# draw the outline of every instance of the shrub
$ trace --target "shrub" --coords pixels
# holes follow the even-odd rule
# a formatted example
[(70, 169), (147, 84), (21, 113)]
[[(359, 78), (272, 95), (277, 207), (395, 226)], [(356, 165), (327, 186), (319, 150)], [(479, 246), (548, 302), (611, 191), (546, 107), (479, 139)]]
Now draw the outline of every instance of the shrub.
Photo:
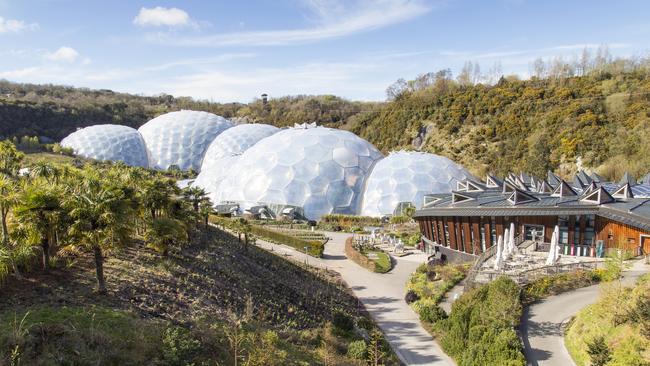
[(411, 290), (408, 290), (405, 296), (405, 300), (407, 304), (411, 304), (420, 299), (420, 298), (415, 291)]
[(332, 322), (333, 326), (338, 329), (342, 331), (347, 332), (354, 330), (354, 322), (352, 318), (348, 315), (340, 311), (336, 311), (333, 315)]
[(472, 290), (466, 293), (453, 303), (451, 315), (446, 319), (437, 322), (436, 327), (441, 333), (441, 344), (444, 350), (458, 362), (459, 366), (476, 365), (524, 365), (525, 361), (522, 351), (522, 346), (514, 330), (519, 323), (522, 310), (519, 288), (515, 282), (506, 277), (501, 277), (491, 283)]
[(200, 348), (202, 344), (197, 340), (192, 338), (188, 330), (178, 327), (165, 329), (163, 336), (163, 346), (162, 353), (165, 360), (171, 365), (185, 365)]
[(611, 359), (610, 351), (607, 345), (603, 336), (598, 336), (591, 341), (587, 344), (588, 348), (587, 352), (590, 357), (592, 366), (603, 366), (607, 364)]
[(429, 323), (434, 324), (440, 320), (448, 318), (446, 312), (439, 306), (435, 303), (421, 300), (422, 304), (418, 306), (418, 313), (420, 320)]
[(553, 295), (583, 287), (589, 286), (596, 283), (600, 282), (604, 275), (604, 271), (600, 270), (584, 271), (580, 270), (574, 272), (557, 274), (540, 278), (533, 281), (524, 286), (523, 293), (523, 299), (525, 303), (530, 303), (551, 295)]
[(364, 340), (358, 340), (350, 343), (349, 343), (347, 351), (347, 356), (353, 359), (361, 360), (365, 359), (366, 355), (366, 350), (367, 346)]

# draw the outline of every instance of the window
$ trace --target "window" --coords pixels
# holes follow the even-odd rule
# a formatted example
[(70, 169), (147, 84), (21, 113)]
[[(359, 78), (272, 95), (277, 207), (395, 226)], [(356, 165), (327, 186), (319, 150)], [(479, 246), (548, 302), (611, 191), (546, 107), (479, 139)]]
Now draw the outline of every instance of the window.
[(585, 222), (585, 230), (583, 242), (584, 245), (593, 245), (594, 243), (595, 231), (595, 215), (586, 215), (584, 216)]
[(490, 217), (490, 230), (491, 242), (494, 247), (497, 243), (496, 224), (496, 220), (494, 216)]
[(576, 214), (574, 224), (574, 228), (573, 232), (574, 232), (573, 240), (573, 244), (576, 245), (580, 244), (580, 232), (581, 232), (580, 228), (580, 224), (581, 216)]
[(560, 215), (559, 217), (558, 215), (559, 237), (559, 243), (564, 245), (568, 245), (568, 231), (569, 217), (565, 215)]
[(485, 252), (486, 248), (486, 241), (485, 230), (485, 226), (481, 221), (480, 228), (481, 246), (481, 247), (482, 252)]
[[(461, 239), (460, 240), (460, 244), (458, 247), (458, 249), (464, 252), (465, 250), (465, 235), (464, 231), (462, 227), (462, 222), (459, 218), (455, 223), (456, 233), (456, 237)], [(458, 231), (460, 231), (460, 235), (458, 235)]]
[(445, 234), (446, 246), (450, 246), (450, 235), (448, 225), (448, 219), (445, 217), (443, 217), (444, 232)]

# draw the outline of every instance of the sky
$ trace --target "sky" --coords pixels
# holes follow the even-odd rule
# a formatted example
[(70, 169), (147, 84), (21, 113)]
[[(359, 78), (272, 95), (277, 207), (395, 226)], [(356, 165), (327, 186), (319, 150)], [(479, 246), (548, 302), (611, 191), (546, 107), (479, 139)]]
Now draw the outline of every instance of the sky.
[(264, 92), (273, 97), (302, 94), (333, 94), (356, 100), (384, 100), (386, 87), (399, 78), (412, 79), (419, 74), (450, 68), (456, 76), (466, 61), (478, 62), (484, 72), (499, 63), (504, 74), (528, 75), (535, 58), (577, 57), (585, 47), (592, 50), (606, 44), (611, 54), (618, 57), (646, 56), (650, 47), (650, 1), (550, 0), (219, 0), (148, 1), (144, 0), (0, 0), (0, 78), (18, 82), (59, 84), (149, 95), (164, 93), (220, 102), (249, 102)]

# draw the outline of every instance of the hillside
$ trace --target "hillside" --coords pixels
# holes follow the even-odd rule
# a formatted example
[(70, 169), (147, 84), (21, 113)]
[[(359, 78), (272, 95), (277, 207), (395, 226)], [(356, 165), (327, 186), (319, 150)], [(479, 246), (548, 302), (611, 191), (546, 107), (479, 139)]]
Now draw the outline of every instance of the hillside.
[(351, 116), (374, 107), (373, 103), (352, 102), (335, 96), (296, 96), (271, 99), (265, 105), (259, 98), (248, 104), (230, 103), (225, 104), (197, 101), (190, 98), (164, 95), (150, 97), (119, 93), (108, 90), (93, 90), (51, 85), (18, 84), (0, 80), (0, 137), (40, 136), (59, 141), (77, 128), (106, 123), (121, 124), (137, 128), (149, 120), (163, 113), (183, 109), (201, 110), (214, 113), (229, 118), (245, 118), (250, 121), (265, 122), (280, 126), (287, 126), (307, 121), (339, 128)]
[(574, 172), (578, 163), (587, 168), (594, 168), (605, 177), (620, 177), (626, 169), (637, 177), (650, 171), (650, 146), (646, 143), (650, 137), (650, 72), (646, 69), (630, 71), (594, 73), (587, 76), (522, 80), (515, 78), (503, 78), (494, 86), (478, 85), (462, 85), (445, 75), (435, 78), (425, 88), (405, 91), (378, 111), (356, 117), (356, 122), (349, 126), (352, 131), (367, 139), (384, 151), (406, 148), (416, 148), (450, 157), (481, 176), (489, 170), (502, 175), (510, 171), (524, 170), (543, 176), (548, 169), (557, 170), (565, 176)]
[(650, 146), (645, 142), (650, 136), (650, 62), (646, 59), (624, 60), (592, 60), (585, 65), (558, 63), (536, 65), (541, 71), (527, 81), (513, 76), (502, 77), (494, 84), (469, 83), (467, 75), (452, 76), (449, 70), (425, 74), (411, 81), (400, 80), (388, 88), (389, 101), (381, 103), (356, 102), (333, 96), (291, 96), (269, 99), (267, 104), (258, 99), (246, 104), (221, 104), (169, 96), (143, 97), (103, 90), (98, 91), (48, 85), (40, 86), (0, 82), (0, 136), (38, 135), (58, 140), (79, 127), (100, 123), (118, 123), (137, 127), (156, 115), (177, 109), (192, 109), (210, 111), (227, 117), (284, 126), (307, 122), (350, 130), (367, 139), (385, 153), (402, 148), (416, 149), (448, 156), (482, 177), (488, 170), (500, 175), (510, 171), (524, 170), (542, 176), (550, 169), (569, 177), (578, 167), (595, 170), (607, 178), (618, 178), (626, 170), (638, 177), (650, 171)]
[[(211, 364), (208, 360), (218, 360), (231, 365), (235, 356), (231, 342), (229, 319), (246, 324), (239, 335), (242, 339), (238, 357), (252, 365), (287, 364), (319, 364), (329, 357), (331, 364), (354, 364), (358, 362), (336, 353), (345, 352), (350, 335), (337, 331), (336, 336), (320, 330), (338, 312), (356, 316), (357, 300), (338, 284), (339, 279), (330, 272), (304, 268), (255, 247), (244, 251), (233, 236), (211, 228), (181, 252), (164, 259), (141, 244), (113, 254), (106, 259), (105, 274), (112, 279), (108, 284), (108, 295), (99, 295), (93, 290), (94, 276), (92, 262), (83, 257), (60, 258), (61, 263), (48, 274), (32, 272), (23, 280), (10, 279), (0, 290), (0, 343), (0, 365), (11, 359), (12, 346), (19, 347), (22, 364), (46, 364), (62, 359), (78, 364), (152, 364), (169, 365), (194, 363)], [(344, 350), (324, 356), (322, 346)]]

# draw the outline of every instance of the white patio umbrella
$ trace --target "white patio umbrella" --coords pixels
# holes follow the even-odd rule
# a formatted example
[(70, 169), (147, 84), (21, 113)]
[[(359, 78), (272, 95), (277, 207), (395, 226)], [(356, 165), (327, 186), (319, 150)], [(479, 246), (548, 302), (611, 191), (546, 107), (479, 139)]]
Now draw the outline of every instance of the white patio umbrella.
[(560, 247), (559, 243), (560, 237), (559, 227), (557, 224), (554, 229), (554, 231), (556, 234), (556, 241), (554, 257), (554, 263), (558, 261), (560, 256)]
[(509, 254), (509, 249), (510, 251), (509, 244), (510, 246), (509, 240), (510, 236), (510, 232), (509, 228), (506, 228), (504, 231), (504, 239), (503, 237), (504, 243), (504, 248), (502, 256), (505, 259)]
[(509, 241), (509, 247), (510, 245), (509, 254), (511, 255), (516, 253), (517, 252), (517, 248), (515, 244), (515, 224), (513, 223), (510, 224)]
[(495, 256), (494, 270), (500, 270), (501, 268), (501, 258), (503, 250), (503, 236), (499, 235), (498, 237), (497, 244), (497, 252)]
[(551, 265), (555, 264), (559, 257), (558, 252), (559, 254), (559, 227), (556, 225), (553, 232), (548, 256), (546, 261), (546, 265)]

